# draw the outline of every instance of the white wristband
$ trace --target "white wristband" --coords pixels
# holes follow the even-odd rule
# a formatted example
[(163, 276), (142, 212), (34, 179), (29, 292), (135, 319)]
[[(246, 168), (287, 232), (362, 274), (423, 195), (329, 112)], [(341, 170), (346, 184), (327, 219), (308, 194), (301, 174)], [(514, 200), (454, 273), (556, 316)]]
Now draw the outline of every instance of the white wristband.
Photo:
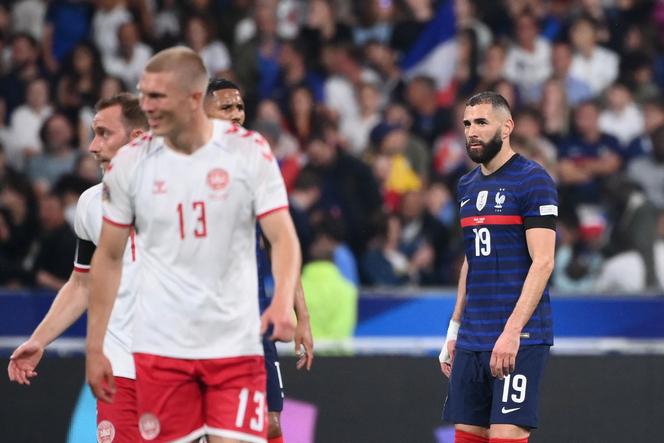
[(459, 329), (461, 324), (455, 320), (451, 320), (449, 324), (444, 344), (439, 355), (439, 361), (442, 363), (451, 363), (451, 358), (449, 354), (447, 345), (449, 341), (457, 339)]

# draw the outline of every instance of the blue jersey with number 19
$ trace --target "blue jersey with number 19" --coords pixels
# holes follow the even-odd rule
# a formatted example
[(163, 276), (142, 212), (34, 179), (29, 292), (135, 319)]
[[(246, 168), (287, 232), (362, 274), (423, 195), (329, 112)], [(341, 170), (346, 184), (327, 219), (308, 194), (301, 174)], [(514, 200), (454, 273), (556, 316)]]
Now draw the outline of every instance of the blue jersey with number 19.
[[(527, 246), (525, 234), (527, 229), (538, 227), (555, 229), (555, 218), (558, 212), (557, 192), (553, 180), (539, 164), (516, 154), (494, 173), (484, 176), (479, 166), (461, 178), (457, 190), (468, 270), (466, 285), (466, 301), (456, 346), (461, 349), (476, 351), (490, 351), (501, 333), (520, 296), (522, 287), (532, 262)], [(521, 333), (521, 345), (553, 345), (552, 318), (548, 289), (546, 289), (531, 318)]]

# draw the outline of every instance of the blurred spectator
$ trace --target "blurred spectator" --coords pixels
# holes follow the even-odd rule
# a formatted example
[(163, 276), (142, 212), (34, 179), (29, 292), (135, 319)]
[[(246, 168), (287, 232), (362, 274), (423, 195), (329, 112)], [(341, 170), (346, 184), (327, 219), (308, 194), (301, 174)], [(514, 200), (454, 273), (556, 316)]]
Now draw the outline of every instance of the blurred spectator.
[(9, 67), (5, 75), (0, 78), (0, 95), (5, 99), (8, 113), (10, 114), (25, 100), (26, 96), (27, 85), (33, 80), (43, 76), (44, 72), (39, 62), (39, 50), (36, 40), (27, 34), (15, 34), (11, 40), (11, 51)]
[(505, 63), (505, 77), (519, 88), (520, 95), (526, 103), (533, 103), (538, 102), (542, 84), (552, 73), (551, 60), (551, 47), (548, 41), (539, 35), (539, 29), (536, 18), (532, 14), (526, 13), (515, 18), (516, 36), (514, 43), (508, 48)]
[(313, 225), (314, 211), (321, 197), (321, 183), (317, 174), (310, 170), (305, 170), (298, 175), (293, 188), (289, 193), (289, 208), (301, 246), (302, 252), (303, 262), (309, 261), (309, 249), (313, 240)]
[(92, 33), (95, 43), (103, 58), (117, 54), (119, 48), (118, 31), (121, 25), (133, 20), (124, 0), (100, 0), (96, 2), (96, 9), (92, 21)]
[(475, 37), (480, 52), (482, 55), (489, 46), (493, 39), (492, 33), (489, 27), (477, 17), (477, 6), (475, 0), (454, 0), (454, 8), (456, 16), (456, 22), (458, 29), (471, 31)]
[(314, 243), (318, 241), (325, 244), (332, 249), (332, 260), (341, 274), (345, 279), (356, 287), (359, 287), (360, 283), (358, 268), (356, 260), (352, 252), (346, 242), (344, 223), (342, 219), (336, 218), (328, 214), (322, 214), (320, 220), (316, 223), (315, 230)]
[(182, 14), (179, 3), (175, 0), (164, 0), (157, 2), (158, 8), (154, 18), (154, 37), (157, 42), (157, 50), (171, 46), (177, 42), (181, 32), (180, 25), (180, 18)]
[(560, 80), (554, 79), (549, 79), (544, 85), (540, 107), (542, 114), (544, 135), (555, 143), (558, 143), (567, 137), (570, 131), (570, 123), (572, 110), (568, 103), (564, 84)]
[(65, 109), (70, 118), (78, 118), (80, 109), (84, 107), (92, 108), (99, 97), (99, 89), (105, 74), (99, 53), (94, 45), (87, 41), (77, 44), (73, 51), (64, 61), (61, 71), (61, 75), (57, 84), (57, 100), (61, 109)]
[(570, 73), (573, 58), (573, 54), (571, 46), (567, 42), (559, 41), (553, 44), (551, 55), (551, 61), (553, 73), (553, 77), (563, 83), (569, 105), (574, 106), (583, 101), (591, 99), (593, 94), (589, 83), (582, 79), (574, 76)]
[(641, 156), (631, 161), (628, 165), (627, 170), (627, 174), (630, 179), (641, 187), (649, 201), (653, 203), (660, 211), (664, 211), (664, 121), (661, 126), (653, 131), (649, 138), (652, 148), (648, 155)]
[(643, 106), (644, 127), (644, 131), (632, 140), (627, 149), (627, 156), (630, 160), (643, 155), (650, 155), (653, 151), (652, 132), (664, 124), (664, 97), (658, 96), (645, 102)]
[(319, 205), (323, 210), (335, 216), (339, 215), (346, 223), (348, 242), (355, 254), (359, 254), (365, 247), (370, 227), (369, 223), (371, 219), (381, 209), (381, 201), (378, 188), (369, 168), (359, 160), (339, 149), (327, 141), (325, 135), (317, 133), (312, 135), (306, 149), (310, 163), (302, 171), (311, 171), (316, 174), (321, 183), (321, 195)]
[(292, 90), (289, 100), (289, 107), (287, 117), (288, 127), (290, 131), (294, 136), (300, 146), (304, 146), (317, 125), (318, 118), (315, 108), (315, 104), (313, 96), (310, 90), (305, 85), (300, 85)]
[(397, 215), (389, 215), (380, 220), (373, 230), (374, 234), (369, 243), (368, 250), (361, 258), (361, 268), (363, 280), (366, 284), (373, 286), (398, 286), (407, 283), (409, 279), (409, 264), (408, 257), (399, 250), (399, 242), (401, 234), (401, 223)]
[(453, 277), (450, 272), (451, 261), (454, 257), (450, 247), (450, 234), (445, 226), (427, 210), (424, 191), (412, 191), (406, 193), (402, 199), (399, 214), (402, 224), (400, 240), (400, 248), (410, 259), (412, 269), (411, 272), (416, 274), (414, 278), (419, 285), (434, 285), (453, 284)]
[(214, 38), (211, 30), (211, 26), (203, 16), (192, 16), (187, 19), (185, 26), (185, 43), (201, 56), (209, 74), (212, 77), (222, 77), (226, 76), (227, 72), (231, 67), (231, 60), (229, 52), (226, 46), (220, 41)]
[(506, 49), (501, 43), (495, 43), (487, 48), (479, 68), (480, 80), (477, 89), (478, 91), (489, 90), (489, 86), (495, 83), (499, 80), (503, 78), (505, 70), (506, 54)]
[(131, 21), (127, 21), (118, 27), (118, 47), (116, 52), (106, 54), (103, 59), (104, 65), (107, 73), (122, 80), (124, 84), (124, 89), (130, 91), (135, 91), (143, 69), (152, 55), (152, 49), (140, 40), (139, 30), (135, 22)]
[(31, 81), (28, 85), (27, 90), (26, 104), (20, 106), (13, 112), (10, 122), (12, 137), (12, 142), (8, 147), (9, 156), (18, 168), (23, 168), (27, 160), (42, 151), (43, 143), (39, 135), (41, 128), (46, 120), (52, 113), (52, 108), (50, 102), (48, 85), (45, 79), (39, 78)]
[(37, 40), (41, 39), (44, 21), (46, 13), (46, 2), (41, 0), (18, 0), (12, 7), (12, 14), (11, 18), (12, 26), (12, 32), (17, 33), (25, 32)]
[(389, 42), (391, 37), (395, 11), (395, 6), (393, 1), (377, 0), (369, 0), (362, 2), (357, 2), (354, 4), (357, 11), (358, 23), (353, 29), (353, 36), (355, 45), (361, 46), (370, 41)]
[(657, 84), (653, 58), (641, 51), (637, 50), (623, 57), (621, 64), (621, 71), (625, 81), (629, 85), (634, 97), (635, 101), (640, 104), (646, 103), (655, 98), (660, 94), (660, 88)]
[(558, 171), (561, 187), (560, 191), (562, 200), (575, 206), (580, 203), (590, 203), (594, 204), (600, 201), (602, 180), (618, 171), (621, 165), (621, 150), (618, 142), (615, 138), (601, 132), (598, 121), (599, 111), (597, 104), (593, 102), (583, 102), (574, 110), (575, 134), (564, 141), (559, 147), (559, 167)]
[(450, 107), (455, 97), (466, 97), (471, 95), (476, 89), (479, 79), (478, 63), (480, 56), (476, 37), (473, 31), (468, 28), (457, 33), (456, 38), (457, 57), (455, 70), (451, 85), (447, 92), (439, 95), (440, 103)]
[(544, 135), (542, 129), (542, 117), (536, 108), (523, 108), (514, 114), (515, 128), (514, 126), (513, 136), (522, 137), (526, 143), (531, 144), (533, 148), (533, 152), (526, 156), (540, 163), (555, 180), (557, 176), (556, 166), (557, 154), (556, 146), (548, 139)]
[(352, 337), (354, 332), (357, 321), (358, 290), (353, 284), (346, 280), (332, 260), (335, 244), (328, 236), (320, 235), (313, 240), (310, 250), (311, 261), (303, 267), (301, 280), (307, 305), (309, 310), (312, 334), (316, 340), (332, 339), (337, 340)]
[(3, 154), (3, 161), (15, 168), (20, 168), (21, 162), (20, 153), (13, 150), (8, 152), (7, 146), (8, 147), (12, 146), (13, 136), (11, 129), (6, 123), (7, 122), (6, 115), (6, 105), (4, 99), (0, 96), (0, 150)]
[(360, 157), (368, 146), (370, 131), (380, 122), (380, 92), (374, 84), (368, 83), (362, 83), (355, 89), (359, 99), (359, 117), (355, 120), (345, 120), (340, 129), (341, 134), (345, 137), (348, 142), (349, 152), (356, 156)]
[(39, 249), (34, 266), (35, 280), (37, 285), (57, 291), (63, 286), (71, 272), (71, 257), (75, 250), (76, 238), (72, 229), (65, 220), (64, 208), (61, 200), (56, 195), (45, 195), (40, 201), (39, 214), (42, 230), (39, 242)]
[[(306, 20), (300, 32), (299, 39), (305, 46), (306, 59), (314, 61), (319, 60), (323, 50), (323, 46), (333, 43), (337, 44), (352, 43), (352, 29), (347, 25), (337, 20), (336, 11), (332, 0), (311, 0), (307, 2), (307, 9)], [(318, 64), (317, 69), (321, 70), (322, 66)]]
[(572, 25), (570, 32), (571, 40), (574, 47), (574, 54), (570, 71), (570, 75), (581, 80), (590, 85), (592, 92), (596, 96), (602, 93), (611, 83), (615, 81), (618, 75), (619, 60), (617, 55), (612, 51), (598, 45), (597, 24), (590, 18), (581, 15)]
[(465, 147), (466, 142), (464, 133), (463, 116), (466, 106), (464, 101), (458, 101), (454, 106), (454, 113), (452, 129), (440, 136), (433, 144), (432, 165), (432, 169), (435, 176), (443, 180), (447, 183), (455, 183), (468, 169), (467, 165), (468, 159)]
[(320, 102), (324, 100), (323, 79), (314, 72), (310, 70), (304, 57), (303, 46), (299, 41), (295, 40), (282, 41), (278, 60), (281, 71), (277, 82), (272, 93), (272, 98), (277, 101), (282, 110), (288, 109), (288, 100), (294, 89), (300, 86), (306, 86), (311, 92), (316, 103)]
[(430, 77), (417, 76), (410, 80), (407, 86), (406, 93), (406, 100), (412, 111), (414, 117), (413, 122), (412, 131), (423, 139), (430, 146), (438, 136), (450, 128), (450, 115), (449, 111), (438, 106), (435, 84)]
[(59, 63), (72, 51), (77, 44), (89, 36), (94, 5), (90, 2), (85, 2), (78, 0), (52, 0), (47, 2), (48, 6), (41, 44), (42, 44), (44, 61), (50, 72), (55, 72), (58, 68)]
[(73, 171), (77, 156), (76, 148), (72, 144), (74, 140), (74, 133), (70, 122), (62, 113), (56, 113), (47, 119), (42, 126), (40, 133), (40, 137), (44, 146), (43, 153), (30, 158), (27, 166), (26, 171), (30, 178), (35, 184), (36, 188), (41, 191), (50, 189), (53, 183), (62, 175)]
[(405, 88), (405, 84), (400, 67), (397, 63), (398, 55), (394, 49), (384, 43), (373, 41), (369, 41), (365, 47), (365, 56), (372, 69), (378, 74), (379, 78), (377, 83), (380, 90), (380, 104), (381, 108), (391, 101), (401, 100), (403, 96)]
[(29, 274), (23, 269), (22, 262), (23, 257), (17, 254), (13, 247), (11, 215), (9, 210), (0, 205), (0, 286), (7, 287), (20, 287), (30, 283), (30, 279)]
[(627, 85), (617, 82), (609, 87), (607, 91), (607, 108), (600, 113), (599, 121), (600, 129), (605, 133), (616, 137), (622, 146), (626, 147), (630, 141), (643, 132), (644, 128), (644, 118), (642, 112), (634, 101), (631, 93)]
[[(383, 157), (383, 161), (387, 162), (385, 174), (381, 174), (382, 189), (384, 204), (389, 210), (394, 211), (399, 207), (402, 196), (407, 192), (421, 189), (424, 179), (416, 171), (406, 155), (406, 150), (408, 146), (408, 134), (401, 126), (382, 123), (374, 128), (371, 133), (371, 140), (377, 151), (377, 155)], [(426, 151), (422, 153), (416, 153), (415, 155), (421, 154), (426, 155)]]

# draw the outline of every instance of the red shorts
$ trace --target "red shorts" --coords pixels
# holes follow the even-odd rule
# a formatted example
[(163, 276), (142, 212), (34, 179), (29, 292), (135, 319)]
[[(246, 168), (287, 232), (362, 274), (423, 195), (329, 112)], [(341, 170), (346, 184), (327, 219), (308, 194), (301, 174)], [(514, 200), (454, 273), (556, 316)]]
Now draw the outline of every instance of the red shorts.
[(134, 358), (136, 369), (139, 431), (143, 442), (189, 442), (205, 434), (231, 438), (254, 443), (265, 443), (267, 436), (266, 380), (263, 356), (254, 356), (212, 359), (190, 360), (163, 357), (147, 354), (135, 353)]
[(111, 404), (97, 401), (97, 441), (100, 443), (113, 443), (134, 442), (138, 441), (138, 417), (136, 403), (136, 385), (135, 380), (122, 377), (114, 377), (116, 387), (116, 391)]

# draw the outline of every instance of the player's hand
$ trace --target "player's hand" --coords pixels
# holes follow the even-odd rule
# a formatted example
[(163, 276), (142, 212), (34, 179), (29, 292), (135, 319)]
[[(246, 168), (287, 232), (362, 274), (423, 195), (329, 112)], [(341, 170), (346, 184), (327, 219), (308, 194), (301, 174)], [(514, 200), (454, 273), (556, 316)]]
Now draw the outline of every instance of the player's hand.
[(44, 351), (44, 347), (37, 340), (29, 339), (15, 350), (10, 357), (10, 361), (8, 367), (8, 371), (9, 379), (14, 382), (25, 385), (30, 385), (30, 378), (37, 376), (36, 368), (42, 358)]
[(295, 332), (295, 323), (292, 312), (293, 312), (292, 306), (285, 308), (278, 305), (273, 301), (267, 309), (266, 309), (261, 317), (261, 335), (265, 334), (270, 324), (273, 326), (273, 332), (270, 338), (271, 340), (288, 342), (293, 340)]
[(520, 343), (520, 332), (516, 331), (512, 331), (504, 330), (495, 343), (491, 356), (490, 363), (491, 372), (493, 376), (501, 380), (506, 376), (513, 372), (515, 368), (515, 362)]
[(88, 352), (86, 359), (86, 376), (91, 389), (94, 395), (99, 400), (108, 403), (112, 403), (113, 397), (115, 393), (116, 389), (115, 383), (110, 362), (102, 352)]
[(439, 357), (440, 364), (441, 370), (445, 376), (449, 379), (451, 375), (452, 366), (455, 354), (456, 340), (450, 340), (446, 342), (443, 351)]
[(295, 353), (298, 358), (296, 365), (296, 369), (301, 370), (304, 366), (308, 370), (310, 370), (314, 359), (313, 344), (313, 339), (310, 326), (309, 318), (300, 320), (299, 318), (295, 331)]

